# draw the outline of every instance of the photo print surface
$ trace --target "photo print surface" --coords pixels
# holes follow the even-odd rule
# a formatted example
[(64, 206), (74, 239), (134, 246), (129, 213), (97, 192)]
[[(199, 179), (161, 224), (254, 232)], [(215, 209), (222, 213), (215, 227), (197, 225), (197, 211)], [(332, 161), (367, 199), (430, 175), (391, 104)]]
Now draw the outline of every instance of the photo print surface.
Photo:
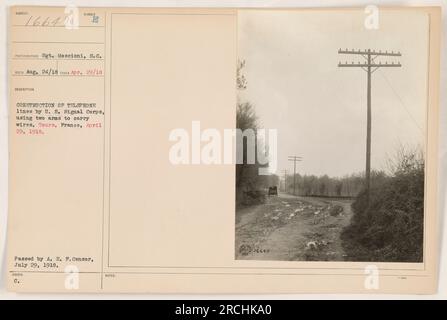
[(391, 262), (423, 262), (424, 232), (424, 162), (426, 131), (429, 21), (427, 15), (416, 12), (382, 12), (376, 21), (365, 21), (365, 14), (360, 11), (337, 12), (311, 11), (277, 11), (248, 10), (238, 12), (238, 77), (237, 127), (242, 133), (238, 150), (244, 162), (236, 165), (236, 193), (235, 256), (236, 260)]

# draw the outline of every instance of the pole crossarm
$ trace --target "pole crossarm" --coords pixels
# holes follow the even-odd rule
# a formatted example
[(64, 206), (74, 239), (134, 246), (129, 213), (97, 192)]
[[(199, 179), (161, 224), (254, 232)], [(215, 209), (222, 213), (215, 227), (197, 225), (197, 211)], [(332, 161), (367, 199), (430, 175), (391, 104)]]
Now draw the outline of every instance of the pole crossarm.
[(358, 50), (350, 49), (352, 50), (344, 49), (339, 49), (338, 52), (340, 54), (351, 54), (364, 55), (383, 56), (402, 56), (400, 52), (396, 52), (392, 51), (391, 52), (385, 51), (380, 51), (382, 50), (377, 51), (373, 50)]
[(375, 68), (384, 67), (400, 67), (403, 66), (399, 63), (393, 63), (395, 62), (389, 63), (374, 63), (370, 64), (364, 63), (357, 62), (359, 63), (350, 62), (352, 63), (340, 63), (339, 62), (338, 67), (371, 67)]
[(399, 52), (390, 51), (392, 52), (378, 50), (378, 51), (369, 49), (367, 50), (359, 50), (339, 49), (338, 52), (340, 54), (352, 55), (356, 55), (360, 56), (364, 58), (364, 62), (357, 61), (357, 62), (352, 61), (347, 63), (347, 61), (338, 63), (338, 67), (357, 67), (361, 68), (365, 71), (371, 71), (373, 72), (382, 67), (401, 67), (400, 62), (376, 61), (377, 57), (384, 57), (388, 56), (393, 57), (399, 57), (403, 55)]

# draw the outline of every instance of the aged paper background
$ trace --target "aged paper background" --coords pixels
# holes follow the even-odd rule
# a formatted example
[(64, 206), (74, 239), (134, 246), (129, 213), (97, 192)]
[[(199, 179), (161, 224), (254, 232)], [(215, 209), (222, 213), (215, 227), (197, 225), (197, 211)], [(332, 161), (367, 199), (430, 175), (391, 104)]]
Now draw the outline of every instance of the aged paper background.
[[(169, 131), (176, 127), (188, 128), (193, 120), (199, 119), (206, 126), (220, 128), (234, 127), (236, 39), (236, 12), (232, 10), (178, 10), (94, 9), (105, 21), (105, 76), (102, 90), (99, 83), (73, 83), (105, 109), (104, 129), (90, 133), (83, 131), (26, 139), (11, 134), (10, 203), (10, 256), (8, 281), (12, 291), (64, 291), (65, 272), (28, 273), (13, 268), (13, 252), (30, 255), (92, 256), (94, 261), (81, 266), (81, 291), (146, 292), (363, 292), (363, 263), (259, 262), (233, 261), (234, 201), (234, 169), (230, 166), (171, 167), (166, 159), (170, 145), (167, 139)], [(436, 285), (436, 186), (437, 88), (434, 84), (430, 87), (429, 106), (428, 182), (426, 257), (425, 265), (377, 264), (384, 271), (380, 292), (408, 292), (431, 293)], [(439, 76), (438, 14), (427, 9), (431, 16), (430, 81), (435, 84)], [(55, 82), (42, 87), (42, 97), (69, 97), (68, 85)], [(12, 37), (18, 41), (27, 37), (25, 31), (16, 30)], [(171, 76), (180, 67), (189, 78)], [(14, 182), (33, 187), (28, 190), (15, 188)], [(97, 36), (89, 32), (82, 37)], [(50, 35), (40, 34), (41, 40)], [(169, 60), (163, 60), (169, 51)], [(152, 41), (141, 41), (147, 37)]]

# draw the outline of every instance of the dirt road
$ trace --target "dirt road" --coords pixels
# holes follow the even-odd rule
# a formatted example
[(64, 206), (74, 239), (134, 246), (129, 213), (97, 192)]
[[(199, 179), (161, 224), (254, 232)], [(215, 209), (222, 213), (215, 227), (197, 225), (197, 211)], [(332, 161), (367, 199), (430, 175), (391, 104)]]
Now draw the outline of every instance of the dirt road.
[(349, 222), (352, 215), (351, 206), (352, 200), (336, 200), (325, 198), (299, 197), (283, 194), (273, 196), (268, 198), (265, 204), (239, 209), (236, 213), (236, 259), (288, 261), (343, 261), (345, 257), (341, 243), (340, 234), (343, 229)]

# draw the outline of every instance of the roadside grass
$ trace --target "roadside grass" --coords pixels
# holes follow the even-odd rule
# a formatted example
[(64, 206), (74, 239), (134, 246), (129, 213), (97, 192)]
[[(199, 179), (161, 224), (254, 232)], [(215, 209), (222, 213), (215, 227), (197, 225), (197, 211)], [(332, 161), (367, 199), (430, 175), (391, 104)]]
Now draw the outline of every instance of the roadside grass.
[(350, 225), (345, 228), (341, 236), (344, 249), (347, 256), (346, 260), (353, 261), (400, 262), (422, 262), (423, 256), (424, 191), (424, 164), (423, 157), (416, 152), (400, 151), (394, 162), (392, 174), (387, 175), (376, 180), (371, 188), (369, 206), (365, 191), (359, 194), (352, 207), (354, 213)]

